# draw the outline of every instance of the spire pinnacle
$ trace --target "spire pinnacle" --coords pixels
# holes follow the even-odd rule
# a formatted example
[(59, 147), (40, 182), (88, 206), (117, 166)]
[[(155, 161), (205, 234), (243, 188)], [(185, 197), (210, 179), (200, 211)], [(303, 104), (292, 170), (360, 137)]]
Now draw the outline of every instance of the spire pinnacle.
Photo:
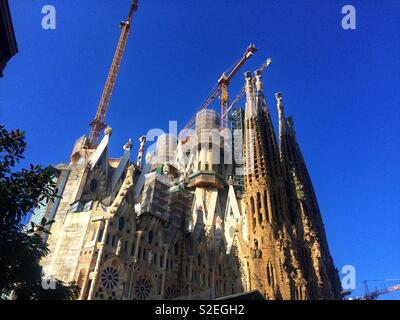
[(277, 92), (275, 95), (277, 103), (278, 114), (279, 118), (279, 134), (280, 136), (288, 134), (292, 133), (291, 132), (290, 126), (288, 123), (288, 119), (285, 118), (284, 111), (284, 107), (282, 101), (282, 94), (281, 92)]
[(133, 139), (129, 139), (127, 143), (123, 146), (123, 148), (125, 151), (130, 150), (131, 150), (133, 145), (132, 140)]
[(138, 152), (137, 161), (136, 163), (137, 167), (142, 168), (142, 161), (144, 153), (144, 149), (146, 141), (147, 141), (147, 137), (146, 136), (142, 136), (139, 138), (140, 144)]
[(110, 135), (111, 137), (112, 132), (112, 128), (109, 126), (107, 126), (104, 131), (105, 136), (106, 135)]
[(263, 90), (262, 77), (262, 72), (261, 70), (257, 70), (255, 73), (256, 85), (256, 89), (261, 92)]
[(290, 116), (286, 118), (284, 112), (284, 107), (282, 101), (282, 93), (278, 91), (275, 95), (277, 102), (277, 106), (279, 118), (279, 132), (280, 136), (285, 135), (295, 135), (294, 125), (294, 121), (292, 117)]
[(296, 134), (294, 122), (294, 120), (292, 116), (288, 116), (290, 117), (286, 118), (286, 121), (290, 129), (291, 134), (294, 135)]
[(257, 109), (255, 101), (254, 93), (253, 80), (250, 72), (246, 72), (245, 75), (246, 84), (245, 85), (246, 98), (245, 119), (256, 118), (258, 115)]
[(245, 74), (244, 72), (245, 78), (245, 90), (247, 98), (248, 98), (253, 95), (254, 90), (252, 81), (252, 77), (250, 72), (246, 72)]
[(277, 92), (276, 94), (275, 92), (275, 96), (277, 101), (277, 106), (279, 117), (280, 118), (284, 118), (284, 109), (282, 101), (282, 94), (281, 92)]

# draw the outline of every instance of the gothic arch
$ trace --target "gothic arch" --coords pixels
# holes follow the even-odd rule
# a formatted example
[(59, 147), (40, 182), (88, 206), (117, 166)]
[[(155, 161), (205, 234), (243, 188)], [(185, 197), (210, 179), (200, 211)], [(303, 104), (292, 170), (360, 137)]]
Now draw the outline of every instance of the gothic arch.
[(158, 277), (157, 273), (156, 275), (146, 268), (138, 266), (133, 278), (131, 292), (132, 292), (131, 296), (133, 300), (153, 300), (156, 298), (157, 290), (157, 285), (155, 277)]
[(126, 272), (125, 268), (119, 258), (112, 258), (105, 262), (100, 269), (98, 279), (97, 289), (95, 293), (95, 299), (100, 300), (121, 300), (123, 295), (126, 283)]

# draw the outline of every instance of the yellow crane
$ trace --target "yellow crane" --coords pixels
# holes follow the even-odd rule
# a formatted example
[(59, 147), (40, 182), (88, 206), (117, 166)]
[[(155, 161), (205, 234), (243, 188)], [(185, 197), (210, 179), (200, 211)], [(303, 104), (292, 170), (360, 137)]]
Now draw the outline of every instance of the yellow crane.
[(241, 67), (254, 53), (258, 49), (256, 49), (255, 45), (250, 45), (247, 49), (245, 53), (239, 61), (234, 67), (228, 74), (223, 73), (218, 82), (221, 92), (220, 102), (221, 108), (221, 128), (228, 128), (228, 114), (229, 102), (228, 87), (232, 78), (238, 71)]
[(116, 51), (111, 65), (106, 83), (100, 100), (95, 118), (90, 124), (91, 130), (87, 144), (89, 148), (96, 148), (102, 130), (106, 127), (105, 122), (105, 117), (108, 110), (110, 101), (120, 67), (122, 59), (126, 46), (131, 28), (131, 24), (133, 15), (137, 10), (138, 6), (138, 0), (132, 0), (132, 1), (127, 20), (120, 22), (121, 32)]
[[(228, 116), (227, 111), (229, 106), (229, 102), (228, 87), (232, 78), (244, 64), (257, 50), (254, 44), (251, 44), (246, 50), (240, 60), (236, 63), (232, 69), (223, 73), (210, 93), (198, 109), (198, 112), (209, 107), (212, 102), (216, 98), (221, 95), (220, 99), (221, 111), (221, 127), (224, 128), (228, 127)], [(187, 123), (181, 132), (179, 136), (180, 141), (187, 128), (188, 130), (194, 125), (195, 121), (195, 115)]]
[[(369, 291), (367, 283), (367, 281), (364, 281), (365, 294), (364, 296), (360, 298), (356, 298), (355, 300), (377, 300), (379, 296), (389, 293), (400, 291), (400, 284), (395, 285), (383, 288), (384, 289), (378, 289), (373, 291)], [(390, 279), (386, 280), (383, 281), (390, 281)]]
[[(364, 280), (362, 283), (365, 292), (363, 296), (361, 296), (351, 297), (346, 300), (376, 300), (382, 295), (395, 292), (399, 292), (400, 290), (400, 284), (393, 285), (391, 286), (385, 287), (382, 289), (377, 289), (373, 291), (370, 291), (368, 286), (368, 282), (388, 282), (399, 281), (400, 279), (384, 279), (382, 280)], [(352, 294), (352, 290), (346, 290), (341, 293), (343, 297), (348, 296)]]
[[(223, 117), (228, 116), (229, 112), (236, 107), (236, 105), (243, 96), (244, 96), (245, 92), (245, 87), (243, 87), (240, 92), (232, 103), (223, 115)], [(271, 57), (270, 59), (269, 57), (264, 63), (257, 71), (259, 71), (262, 73), (271, 65), (272, 61)], [(252, 80), (252, 81), (254, 87), (254, 77)]]

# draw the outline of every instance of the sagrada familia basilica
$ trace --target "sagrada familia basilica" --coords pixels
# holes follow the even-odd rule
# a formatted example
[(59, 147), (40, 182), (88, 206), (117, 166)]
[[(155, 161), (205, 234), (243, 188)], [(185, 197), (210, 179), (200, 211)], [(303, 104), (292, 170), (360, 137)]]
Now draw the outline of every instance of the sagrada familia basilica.
[[(264, 93), (261, 71), (245, 74), (245, 108), (237, 108), (230, 114), (231, 126), (220, 128), (225, 116), (208, 107), (199, 111), (195, 118), (194, 129), (183, 138), (168, 133), (158, 137), (154, 152), (145, 152), (146, 137), (141, 137), (136, 160), (131, 161), (133, 144), (130, 140), (125, 144), (122, 156), (118, 158), (110, 157), (109, 151), (113, 130), (98, 119), (104, 111), (101, 107), (91, 128), (105, 132), (99, 144), (91, 136), (83, 136), (75, 143), (69, 163), (54, 166), (54, 177), (60, 197), (35, 212), (32, 219), (45, 218), (56, 221), (51, 225), (50, 235), (42, 235), (51, 252), (42, 263), (45, 276), (60, 279), (66, 282), (75, 281), (81, 289), (79, 300), (214, 299), (234, 294), (257, 290), (267, 299), (340, 299), (340, 281), (329, 250), (323, 222), (314, 190), (296, 135), (293, 119), (285, 115), (282, 93), (275, 93), (279, 119), (279, 134), (277, 139)], [(122, 33), (115, 60), (122, 58), (121, 49), (126, 42), (132, 15), (138, 2), (133, 1), (133, 8), (127, 21), (121, 25)], [(115, 83), (112, 70), (101, 103), (109, 103), (108, 91)]]

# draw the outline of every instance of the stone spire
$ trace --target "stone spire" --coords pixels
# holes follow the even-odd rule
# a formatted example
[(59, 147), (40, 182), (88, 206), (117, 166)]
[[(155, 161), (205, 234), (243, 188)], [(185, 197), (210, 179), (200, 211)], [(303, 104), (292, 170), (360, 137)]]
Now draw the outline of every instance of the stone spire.
[(255, 96), (253, 84), (253, 80), (250, 72), (246, 72), (245, 75), (245, 85), (246, 101), (245, 116), (245, 120), (258, 117), (258, 111), (256, 107), (255, 100)]
[(255, 85), (257, 90), (256, 97), (256, 102), (258, 110), (262, 111), (260, 112), (268, 113), (268, 108), (265, 97), (263, 91), (262, 74), (261, 70), (257, 70), (255, 73)]
[(261, 70), (257, 70), (255, 73), (256, 85), (257, 92), (262, 92), (263, 88), (262, 79), (262, 74)]
[(284, 107), (282, 101), (282, 95), (280, 92), (276, 92), (275, 95), (277, 103), (278, 116), (279, 122), (279, 135), (281, 138), (282, 134), (286, 133), (286, 123), (284, 115)]
[(268, 106), (264, 95), (262, 79), (262, 73), (260, 69), (255, 72), (255, 84), (257, 89), (256, 98), (256, 107), (261, 115), (261, 119), (260, 124), (263, 130), (264, 140), (264, 144), (267, 168), (267, 178), (269, 181), (278, 180), (282, 174), (279, 157), (279, 151), (274, 128), (271, 118)]
[(138, 168), (142, 168), (142, 161), (144, 153), (144, 149), (146, 141), (147, 141), (147, 137), (145, 136), (143, 136), (139, 138), (140, 144), (138, 152), (136, 164)]
[(275, 95), (277, 103), (277, 107), (279, 122), (279, 136), (286, 135), (295, 135), (294, 124), (293, 118), (291, 117), (285, 118), (283, 102), (282, 101), (282, 93), (278, 91)]
[[(304, 288), (289, 275), (289, 270), (299, 270), (299, 264), (296, 255), (296, 250), (292, 243), (289, 232), (290, 228), (287, 217), (287, 203), (281, 170), (281, 164), (279, 160), (279, 152), (277, 147), (276, 138), (263, 92), (263, 87), (261, 79), (261, 72), (256, 72), (255, 81), (257, 91), (255, 95), (251, 77), (247, 72), (246, 77), (246, 112), (244, 130), (245, 189), (246, 216), (249, 238), (249, 266), (250, 290), (259, 289), (269, 299), (293, 299), (292, 289), (303, 292)], [(302, 279), (301, 271), (295, 275)], [(306, 293), (304, 295), (299, 298), (306, 298)]]
[(287, 185), (287, 189), (290, 194), (289, 208), (293, 223), (295, 223), (298, 237), (297, 242), (299, 244), (298, 251), (302, 252), (302, 263), (312, 299), (334, 299), (339, 298), (340, 286), (339, 279), (329, 252), (325, 231), (317, 200), (308, 170), (304, 160), (303, 155), (297, 141), (294, 126), (294, 122), (292, 117), (285, 117), (282, 101), (282, 94), (278, 92), (276, 95), (279, 118), (280, 152), (280, 156), (284, 174), (284, 178)]

